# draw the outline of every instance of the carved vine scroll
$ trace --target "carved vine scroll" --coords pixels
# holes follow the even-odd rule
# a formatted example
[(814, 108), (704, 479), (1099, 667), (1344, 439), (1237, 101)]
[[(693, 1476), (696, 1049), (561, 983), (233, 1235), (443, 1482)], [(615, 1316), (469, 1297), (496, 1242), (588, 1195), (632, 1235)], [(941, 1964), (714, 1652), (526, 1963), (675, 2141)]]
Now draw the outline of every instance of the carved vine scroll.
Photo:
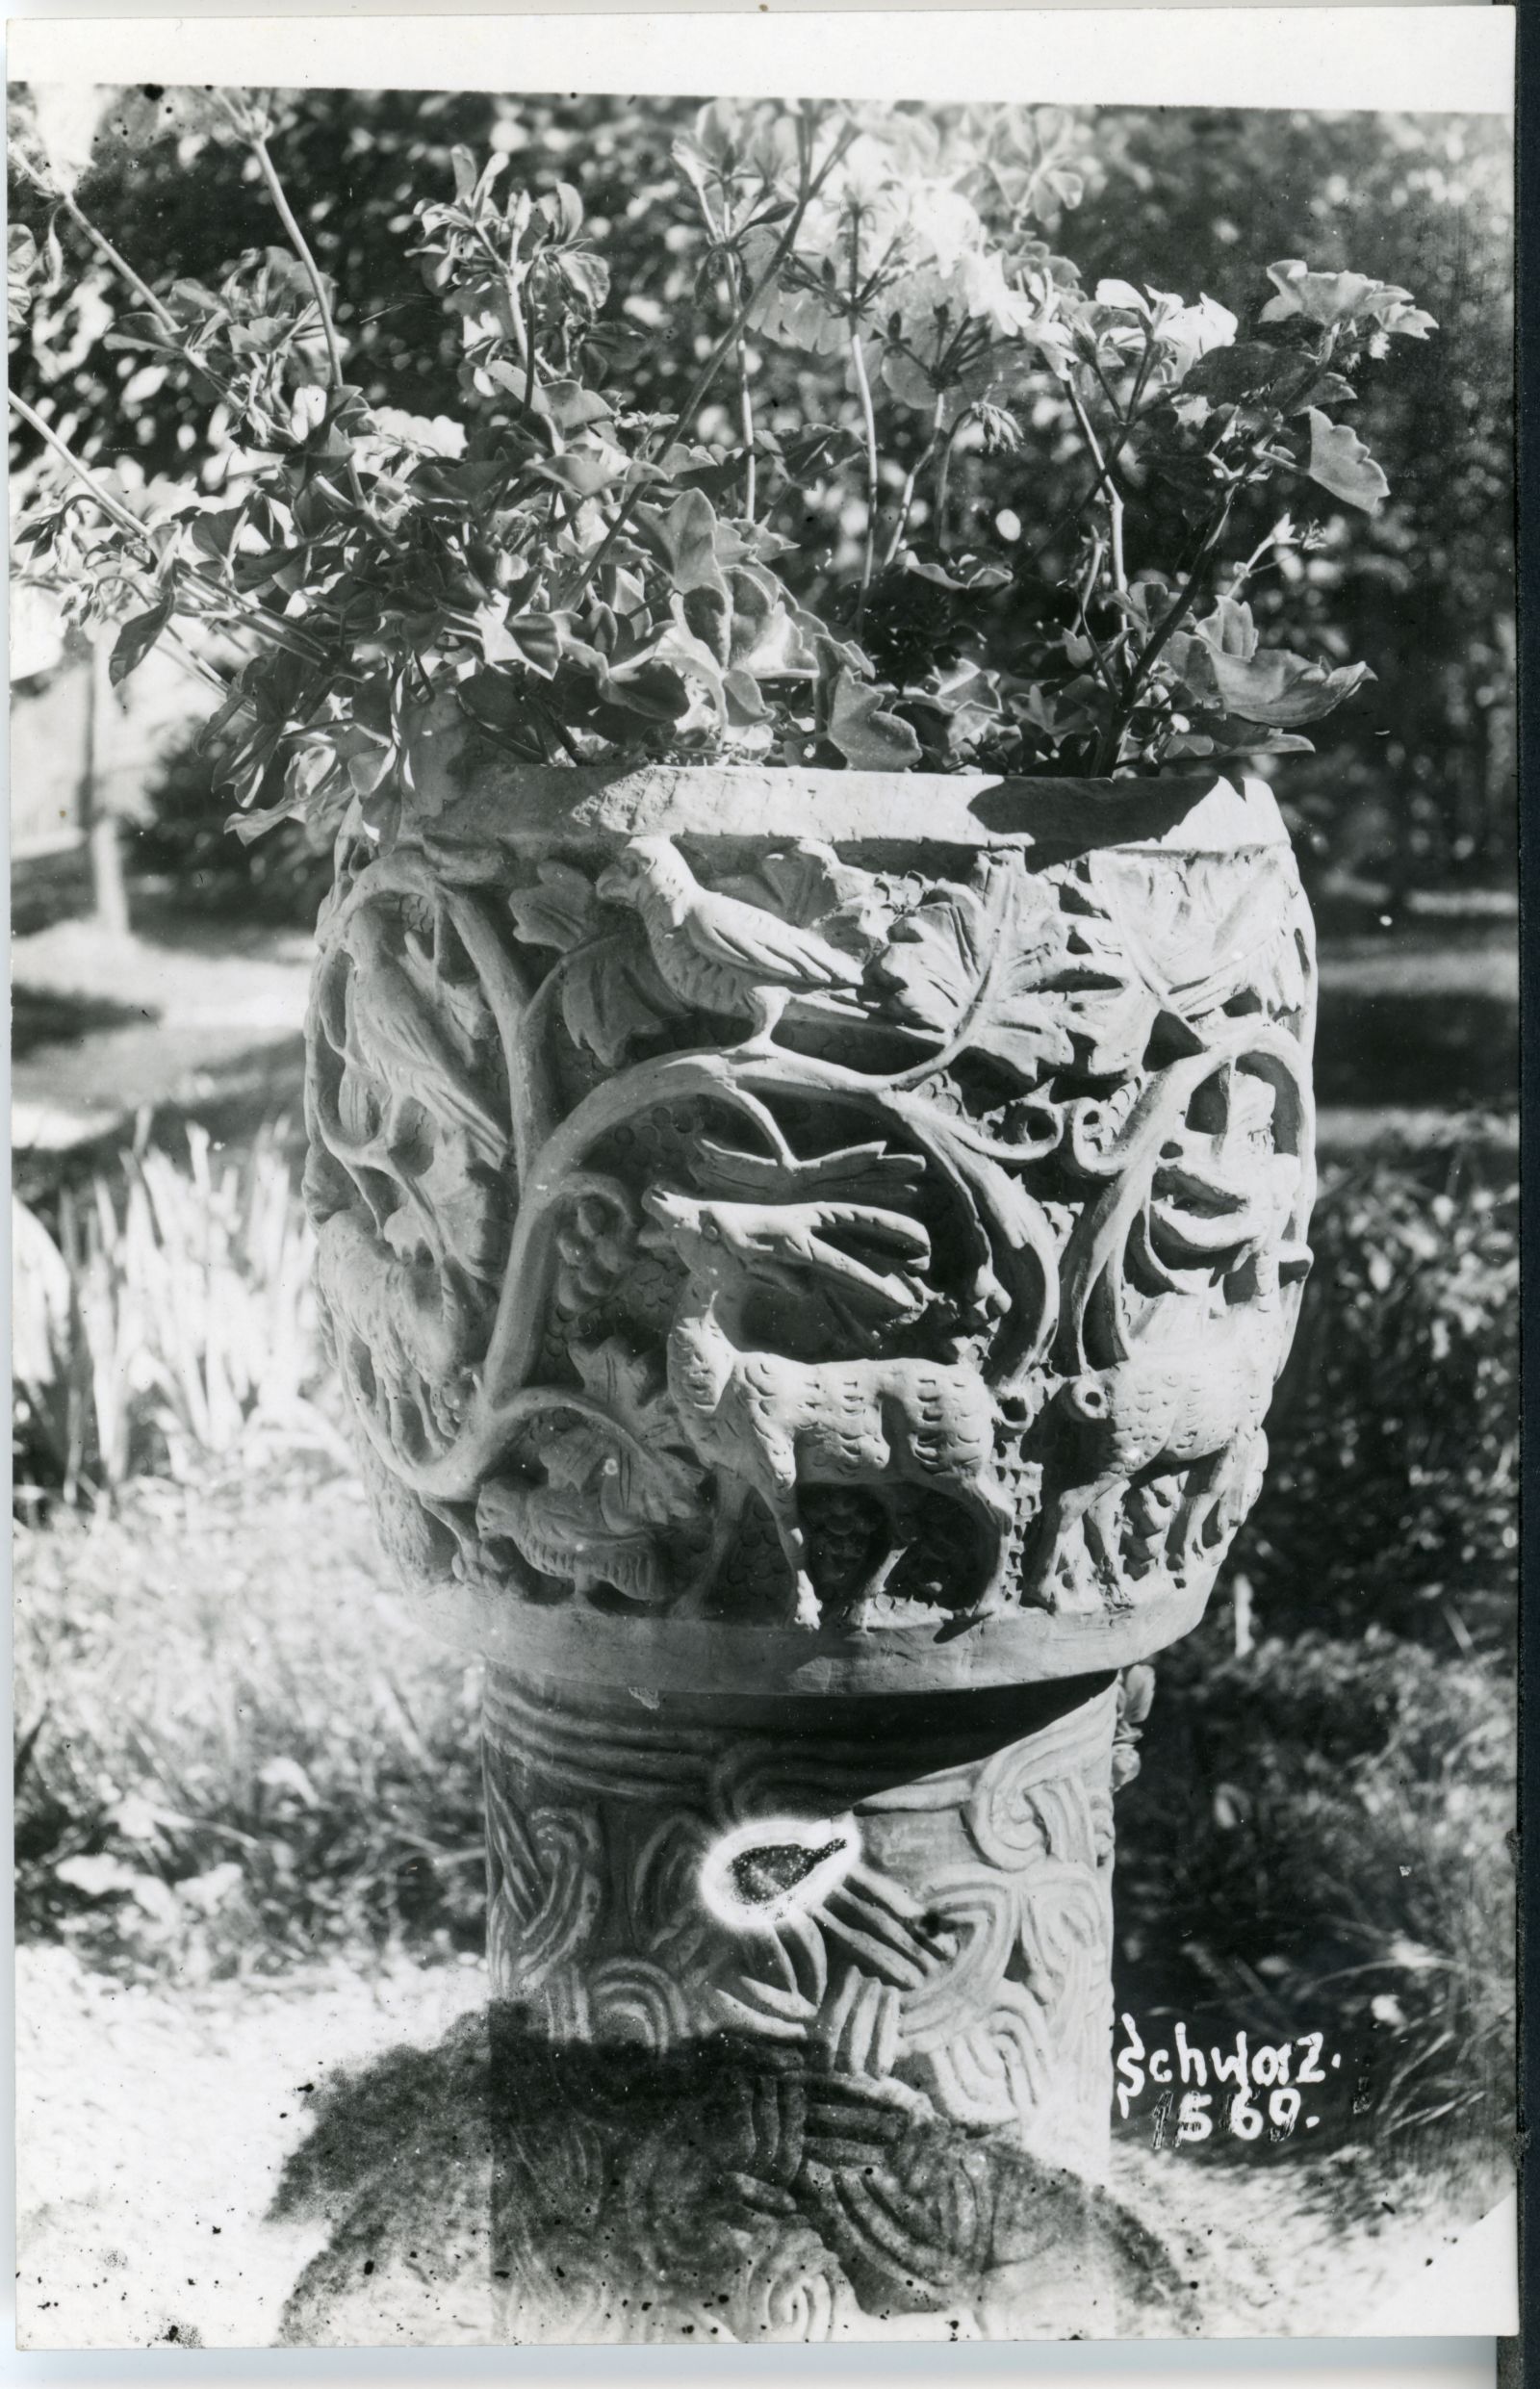
[(594, 835), (530, 861), (487, 848), (349, 855), (323, 924), (310, 1024), (310, 1191), (336, 1357), (404, 1564), (538, 1603), (843, 1631), (955, 1624), (1017, 1608), (1105, 1614), (1211, 1578), (1261, 1481), (1265, 1412), (1296, 1314), (1313, 1182), (1308, 1066), (1313, 977), (1309, 921), (1286, 848), (1193, 856), (1112, 848), (1037, 871), (1016, 848), (869, 869), (822, 845)]

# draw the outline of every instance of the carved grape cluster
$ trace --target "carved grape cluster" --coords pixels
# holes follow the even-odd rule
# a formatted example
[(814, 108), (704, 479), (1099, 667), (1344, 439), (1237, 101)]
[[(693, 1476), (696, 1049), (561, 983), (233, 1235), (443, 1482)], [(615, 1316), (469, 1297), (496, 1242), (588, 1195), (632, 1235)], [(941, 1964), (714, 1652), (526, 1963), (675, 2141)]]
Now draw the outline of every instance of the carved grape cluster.
[(636, 1260), (636, 1220), (615, 1196), (593, 1192), (579, 1196), (554, 1239), (558, 1260), (553, 1297), (555, 1308), (564, 1319), (576, 1319), (601, 1303), (610, 1295)]

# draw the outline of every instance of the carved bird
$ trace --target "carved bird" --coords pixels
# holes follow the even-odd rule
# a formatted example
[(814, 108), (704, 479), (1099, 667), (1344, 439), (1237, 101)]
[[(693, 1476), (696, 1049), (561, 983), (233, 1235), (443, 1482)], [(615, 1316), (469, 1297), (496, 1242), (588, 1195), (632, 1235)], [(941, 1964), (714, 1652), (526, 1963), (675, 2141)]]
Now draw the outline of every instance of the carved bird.
[(479, 1154), (496, 1163), (506, 1149), (507, 1132), (477, 1092), (471, 1076), (398, 952), (390, 925), (373, 909), (362, 908), (347, 926), (345, 942), (353, 966), (346, 1002), (346, 1031), (344, 1059), (349, 1067), (359, 1066), (384, 1085), (388, 1098), (408, 1097), (420, 1103), (431, 1120), (462, 1129)]
[(703, 888), (668, 837), (638, 835), (602, 874), (596, 886), (600, 897), (630, 906), (639, 915), (655, 966), (669, 990), (692, 1009), (750, 1017), (760, 1032), (772, 1027), (790, 997), (854, 989), (862, 981), (863, 965), (814, 933), (734, 897)]
[(596, 1507), (560, 1489), (494, 1478), (482, 1486), (476, 1508), (476, 1531), (485, 1539), (507, 1539), (536, 1572), (569, 1583), (579, 1595), (606, 1585), (641, 1606), (655, 1607), (665, 1602), (672, 1588), (654, 1537), (646, 1528), (609, 1529), (603, 1526)]

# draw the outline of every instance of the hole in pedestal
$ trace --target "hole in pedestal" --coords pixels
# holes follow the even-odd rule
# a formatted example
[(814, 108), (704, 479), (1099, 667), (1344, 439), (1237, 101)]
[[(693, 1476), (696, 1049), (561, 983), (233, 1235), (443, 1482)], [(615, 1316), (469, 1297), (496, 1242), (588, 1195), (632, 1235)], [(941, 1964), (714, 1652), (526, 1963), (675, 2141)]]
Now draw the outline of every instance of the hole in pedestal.
[(724, 1833), (706, 1853), (700, 1876), (701, 1898), (713, 1915), (735, 1930), (765, 1930), (818, 1906), (847, 1874), (860, 1855), (860, 1831), (852, 1818), (805, 1819), (780, 1817), (756, 1820)]

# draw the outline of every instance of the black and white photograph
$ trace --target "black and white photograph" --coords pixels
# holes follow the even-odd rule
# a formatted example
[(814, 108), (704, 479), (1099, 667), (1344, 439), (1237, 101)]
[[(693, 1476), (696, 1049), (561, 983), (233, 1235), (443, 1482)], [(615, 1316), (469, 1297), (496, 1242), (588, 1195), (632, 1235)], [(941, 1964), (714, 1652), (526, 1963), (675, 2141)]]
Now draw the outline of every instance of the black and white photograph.
[[(205, 22), (180, 69), (167, 28), (13, 26), (8, 89), (17, 2345), (26, 2350), (590, 2347), (1289, 2338), (1514, 2329), (1519, 1082), (1511, 80), (1388, 72), (1420, 10), (1373, 10), (1301, 106), (1261, 75), (1247, 104), (1158, 75), (1036, 70), (1027, 18), (937, 20), (962, 81), (927, 81), (897, 15), (864, 18), (891, 89), (839, 70), (813, 19), (744, 20), (741, 69), (701, 20), (576, 19), (426, 44), (269, 20), (264, 81)], [(1483, 2232), (1489, 2289), (1415, 2319)]]

